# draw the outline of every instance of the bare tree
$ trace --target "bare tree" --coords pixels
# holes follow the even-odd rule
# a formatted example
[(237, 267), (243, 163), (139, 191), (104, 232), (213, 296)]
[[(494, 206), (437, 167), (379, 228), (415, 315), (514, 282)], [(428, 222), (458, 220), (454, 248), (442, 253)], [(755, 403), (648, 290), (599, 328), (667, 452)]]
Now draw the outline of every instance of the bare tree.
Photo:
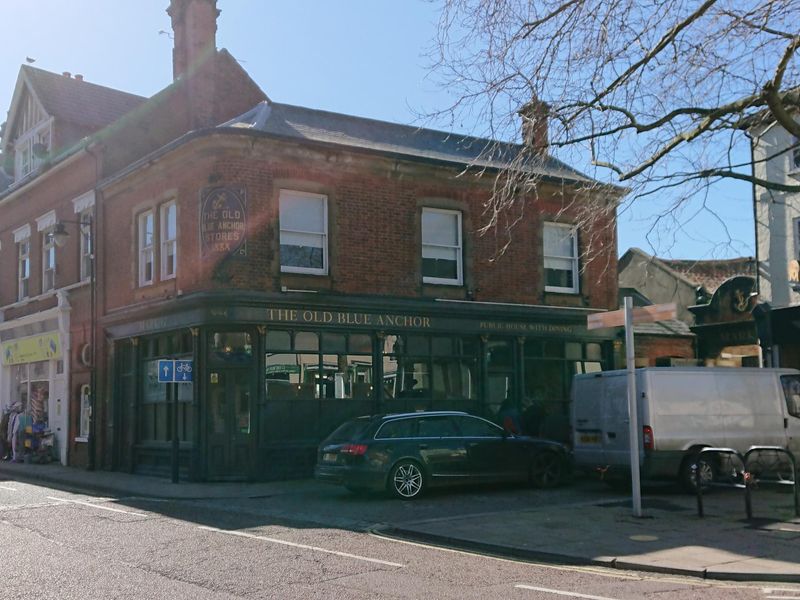
[[(783, 192), (800, 192), (800, 186), (754, 180), (746, 128), (761, 119), (773, 119), (800, 139), (800, 125), (792, 117), (800, 106), (798, 51), (800, 47), (800, 1), (794, 0), (444, 0), (433, 57), (435, 72), (453, 95), (452, 105), (434, 115), (459, 121), (466, 115), (489, 128), (479, 133), (497, 139), (509, 139), (517, 129), (519, 109), (532, 100), (543, 99), (549, 106), (549, 146), (554, 153), (573, 164), (591, 164), (591, 178), (628, 187), (627, 203), (670, 194), (670, 216), (686, 209), (685, 200), (706, 193), (709, 183), (725, 178), (743, 180)], [(501, 214), (519, 215), (522, 190), (535, 189), (538, 176), (530, 165), (542, 160), (533, 144), (508, 169), (497, 175), (494, 194), (487, 208), (487, 228), (514, 222)]]

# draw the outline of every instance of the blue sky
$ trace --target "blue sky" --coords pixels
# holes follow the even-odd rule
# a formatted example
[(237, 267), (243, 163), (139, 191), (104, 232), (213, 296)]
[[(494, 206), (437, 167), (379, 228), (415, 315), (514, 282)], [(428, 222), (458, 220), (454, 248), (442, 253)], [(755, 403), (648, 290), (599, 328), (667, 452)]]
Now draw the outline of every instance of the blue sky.
[[(397, 122), (419, 124), (419, 114), (447, 105), (448, 96), (429, 75), (426, 52), (433, 40), (439, 4), (422, 0), (294, 0), (290, 2), (255, 0), (218, 0), (221, 15), (218, 23), (217, 46), (227, 48), (274, 101)], [(58, 73), (65, 71), (83, 74), (86, 80), (148, 97), (170, 83), (172, 39), (159, 31), (171, 32), (166, 0), (1, 0), (4, 25), (0, 38), (0, 111), (7, 112), (20, 66), (28, 57), (36, 59), (34, 66)], [(619, 214), (619, 253), (632, 246), (673, 258), (720, 258), (753, 254), (753, 223), (750, 185), (739, 182), (714, 186), (706, 201), (724, 222), (724, 226), (697, 203), (684, 212), (684, 218), (695, 217), (681, 228), (677, 238), (659, 238), (652, 229), (653, 215), (664, 209), (656, 198)], [(482, 130), (479, 123), (456, 123), (456, 131)]]

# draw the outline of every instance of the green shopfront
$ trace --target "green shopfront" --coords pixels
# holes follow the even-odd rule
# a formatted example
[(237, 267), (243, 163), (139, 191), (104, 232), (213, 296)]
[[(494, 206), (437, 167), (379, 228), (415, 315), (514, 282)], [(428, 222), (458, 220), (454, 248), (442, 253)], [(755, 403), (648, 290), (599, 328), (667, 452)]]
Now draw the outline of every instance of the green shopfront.
[[(145, 474), (168, 476), (176, 463), (182, 480), (268, 480), (308, 476), (312, 472), (317, 444), (347, 418), (371, 413), (445, 409), (462, 410), (494, 420), (505, 403), (521, 410), (534, 406), (536, 418), (525, 421), (525, 432), (567, 442), (569, 437), (569, 386), (573, 374), (610, 369), (613, 363), (612, 332), (586, 330), (587, 310), (468, 302), (359, 299), (357, 307), (329, 303), (240, 297), (235, 303), (205, 294), (175, 301), (161, 315), (105, 321), (104, 326), (113, 339), (111, 424), (114, 468)], [(158, 360), (185, 359), (193, 360), (193, 383), (170, 384), (158, 383)]]

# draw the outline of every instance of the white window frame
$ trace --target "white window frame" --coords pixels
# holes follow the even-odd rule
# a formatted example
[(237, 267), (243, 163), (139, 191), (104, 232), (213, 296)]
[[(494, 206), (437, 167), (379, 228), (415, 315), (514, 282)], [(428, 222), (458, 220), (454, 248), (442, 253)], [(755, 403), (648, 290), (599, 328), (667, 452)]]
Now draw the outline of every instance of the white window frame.
[(327, 275), (329, 266), (328, 249), (328, 199), (326, 195), (290, 190), (281, 190), (279, 196), (279, 214), (280, 216), (281, 208), (284, 199), (293, 198), (316, 199), (323, 203), (323, 231), (310, 231), (292, 230), (284, 228), (279, 216), (280, 226), (279, 241), (279, 246), (283, 244), (285, 233), (289, 238), (293, 234), (297, 234), (311, 236), (317, 236), (321, 239), (322, 255), (322, 268), (301, 267), (285, 265), (281, 261), (280, 270), (285, 273), (297, 273), (317, 275)]
[[(138, 280), (139, 288), (154, 284), (155, 264), (155, 214), (152, 208), (142, 212), (137, 215), (137, 238), (138, 260)], [(148, 217), (150, 219), (151, 227), (151, 238), (149, 244), (146, 244), (146, 230)], [(150, 264), (150, 277), (147, 279), (147, 265)]]
[(90, 434), (91, 398), (91, 390), (89, 384), (83, 384), (80, 389), (79, 429), (79, 436), (75, 438), (75, 441), (80, 442), (87, 442)]
[[(550, 222), (545, 222), (543, 226), (542, 242), (543, 262), (543, 271), (545, 282), (545, 292), (552, 292), (578, 294), (580, 287), (578, 261), (578, 232), (577, 227), (571, 224), (566, 224)], [(574, 283), (572, 287), (552, 286), (546, 286), (548, 265), (548, 259), (570, 260), (572, 265), (572, 278)], [(548, 255), (546, 246), (545, 235), (545, 230), (549, 227), (568, 231), (572, 242), (572, 256), (566, 256)]]
[(93, 252), (93, 247), (94, 243), (93, 236), (93, 209), (86, 209), (78, 214), (80, 242), (80, 276), (82, 281), (86, 281), (91, 278), (92, 270), (92, 263), (94, 259)]
[[(453, 210), (428, 207), (423, 207), (420, 222), (421, 258), (425, 259), (425, 248), (440, 248), (455, 249), (457, 257), (457, 275), (455, 279), (423, 276), (423, 283), (442, 285), (453, 285), (458, 286), (463, 285), (463, 244), (462, 221), (462, 212), (458, 210)], [(425, 233), (422, 224), (424, 221), (424, 214), (427, 213), (438, 213), (456, 216), (458, 237), (457, 242), (455, 246), (425, 242)]]
[[(160, 210), (159, 229), (160, 245), (159, 243), (160, 259), (160, 270), (161, 280), (175, 279), (177, 275), (177, 205), (174, 199), (161, 205)], [(174, 220), (175, 228), (173, 237), (169, 237), (168, 219), (170, 210), (174, 212)], [(171, 273), (169, 268), (171, 265)]]
[(800, 138), (792, 135), (789, 156), (789, 168), (788, 172), (792, 173), (796, 173), (800, 172)]
[(56, 286), (56, 262), (57, 260), (55, 239), (52, 233), (52, 229), (48, 229), (42, 232), (42, 294), (54, 290)]
[[(17, 300), (22, 301), (30, 296), (30, 236), (17, 240), (17, 252), (18, 258), (17, 262), (18, 284), (18, 289)], [(23, 278), (23, 272), (25, 275)]]

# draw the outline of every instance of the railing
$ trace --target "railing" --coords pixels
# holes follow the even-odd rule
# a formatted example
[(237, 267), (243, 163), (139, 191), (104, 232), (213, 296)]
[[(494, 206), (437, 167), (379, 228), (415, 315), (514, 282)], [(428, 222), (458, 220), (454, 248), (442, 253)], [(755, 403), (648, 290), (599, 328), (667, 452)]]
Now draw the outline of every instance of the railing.
[[(741, 467), (737, 469), (734, 464), (733, 481), (727, 482), (717, 481), (702, 482), (698, 463), (699, 459), (692, 466), (692, 475), (696, 490), (698, 513), (699, 518), (704, 516), (703, 495), (703, 486), (743, 489), (745, 493), (745, 509), (748, 520), (753, 518), (752, 501), (752, 491), (758, 484), (781, 485), (792, 485), (795, 516), (800, 517), (799, 485), (797, 475), (797, 467), (794, 455), (788, 449), (778, 446), (753, 446), (744, 454), (730, 448), (713, 447), (705, 448), (698, 454), (698, 458), (705, 454), (727, 455), (737, 459)], [(786, 456), (791, 467), (791, 481), (780, 477), (776, 479), (766, 478), (756, 478), (750, 470), (751, 458), (758, 458), (765, 453), (771, 453)], [(734, 481), (740, 478), (741, 482)]]

